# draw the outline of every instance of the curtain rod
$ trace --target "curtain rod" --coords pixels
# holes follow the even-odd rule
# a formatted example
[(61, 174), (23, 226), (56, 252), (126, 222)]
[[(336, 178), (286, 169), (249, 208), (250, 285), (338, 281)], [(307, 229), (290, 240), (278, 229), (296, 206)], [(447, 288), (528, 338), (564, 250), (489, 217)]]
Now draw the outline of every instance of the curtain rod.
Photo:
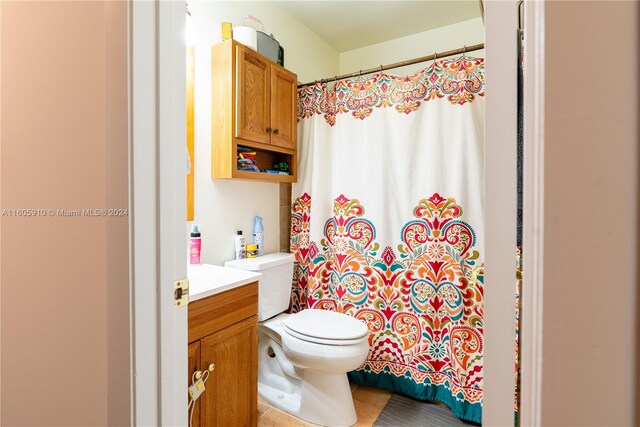
[[(374, 73), (428, 61), (436, 59), (465, 53), (478, 50), (484, 49), (484, 43), (478, 44), (461, 48), (412, 59), (374, 68), (363, 70), (349, 74), (345, 74), (320, 80), (327, 83), (352, 77), (357, 77), (362, 75)], [(298, 88), (300, 88), (315, 84), (318, 80), (298, 85)]]

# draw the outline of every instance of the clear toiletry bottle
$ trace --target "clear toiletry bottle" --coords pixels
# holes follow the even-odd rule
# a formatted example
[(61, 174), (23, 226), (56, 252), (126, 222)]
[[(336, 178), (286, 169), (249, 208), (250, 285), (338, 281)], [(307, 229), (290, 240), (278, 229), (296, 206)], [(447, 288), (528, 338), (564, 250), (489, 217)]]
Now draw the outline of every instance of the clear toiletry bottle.
[(193, 224), (190, 236), (190, 264), (200, 264), (201, 250), (201, 235), (198, 224)]
[(262, 217), (258, 216), (254, 216), (253, 235), (253, 243), (257, 245), (257, 252), (258, 256), (263, 255), (264, 250), (264, 246), (263, 233), (264, 229), (262, 221)]
[(238, 230), (236, 235), (234, 239), (235, 239), (235, 259), (243, 259), (246, 257), (245, 240), (244, 236), (242, 235), (242, 231)]

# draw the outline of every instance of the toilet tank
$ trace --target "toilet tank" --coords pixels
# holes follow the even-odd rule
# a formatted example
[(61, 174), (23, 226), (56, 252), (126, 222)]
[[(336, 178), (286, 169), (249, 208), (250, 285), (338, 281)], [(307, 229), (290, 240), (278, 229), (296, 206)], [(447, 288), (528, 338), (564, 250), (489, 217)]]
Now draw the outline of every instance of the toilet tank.
[(289, 306), (292, 286), (294, 258), (293, 254), (285, 253), (273, 253), (253, 258), (249, 258), (229, 261), (225, 262), (225, 267), (262, 273), (262, 275), (259, 279), (259, 290), (258, 321), (263, 321), (286, 311)]

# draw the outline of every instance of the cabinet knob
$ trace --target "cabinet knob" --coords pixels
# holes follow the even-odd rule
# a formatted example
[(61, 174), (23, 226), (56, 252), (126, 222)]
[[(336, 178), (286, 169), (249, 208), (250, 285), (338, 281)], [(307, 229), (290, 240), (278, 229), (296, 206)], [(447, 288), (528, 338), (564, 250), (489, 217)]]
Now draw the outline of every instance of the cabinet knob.
[(278, 133), (279, 135), (279, 130), (278, 129), (274, 129), (273, 132), (273, 133), (277, 135)]
[(272, 132), (272, 130), (269, 126), (268, 128), (267, 126), (266, 131), (268, 133)]

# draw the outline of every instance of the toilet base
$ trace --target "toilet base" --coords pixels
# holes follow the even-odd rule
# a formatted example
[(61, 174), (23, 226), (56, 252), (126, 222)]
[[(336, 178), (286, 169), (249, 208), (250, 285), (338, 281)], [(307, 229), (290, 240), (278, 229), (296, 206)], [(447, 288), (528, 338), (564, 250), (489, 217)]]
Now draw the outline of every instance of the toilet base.
[(305, 370), (302, 386), (302, 399), (299, 417), (310, 422), (330, 426), (341, 427), (351, 426), (356, 423), (357, 419), (349, 382), (346, 373), (334, 374), (310, 370)]
[(296, 387), (293, 393), (284, 392), (269, 385), (260, 383), (258, 385), (258, 395), (268, 403), (273, 406), (287, 413), (298, 416), (298, 413), (300, 409), (301, 395), (300, 388)]
[(357, 421), (357, 417), (346, 372), (342, 374), (331, 374), (307, 369), (303, 371), (304, 379), (301, 384), (296, 387), (294, 393), (287, 393), (263, 383), (259, 383), (258, 388), (259, 395), (270, 404), (279, 409), (311, 423), (333, 427), (346, 427), (354, 425)]

